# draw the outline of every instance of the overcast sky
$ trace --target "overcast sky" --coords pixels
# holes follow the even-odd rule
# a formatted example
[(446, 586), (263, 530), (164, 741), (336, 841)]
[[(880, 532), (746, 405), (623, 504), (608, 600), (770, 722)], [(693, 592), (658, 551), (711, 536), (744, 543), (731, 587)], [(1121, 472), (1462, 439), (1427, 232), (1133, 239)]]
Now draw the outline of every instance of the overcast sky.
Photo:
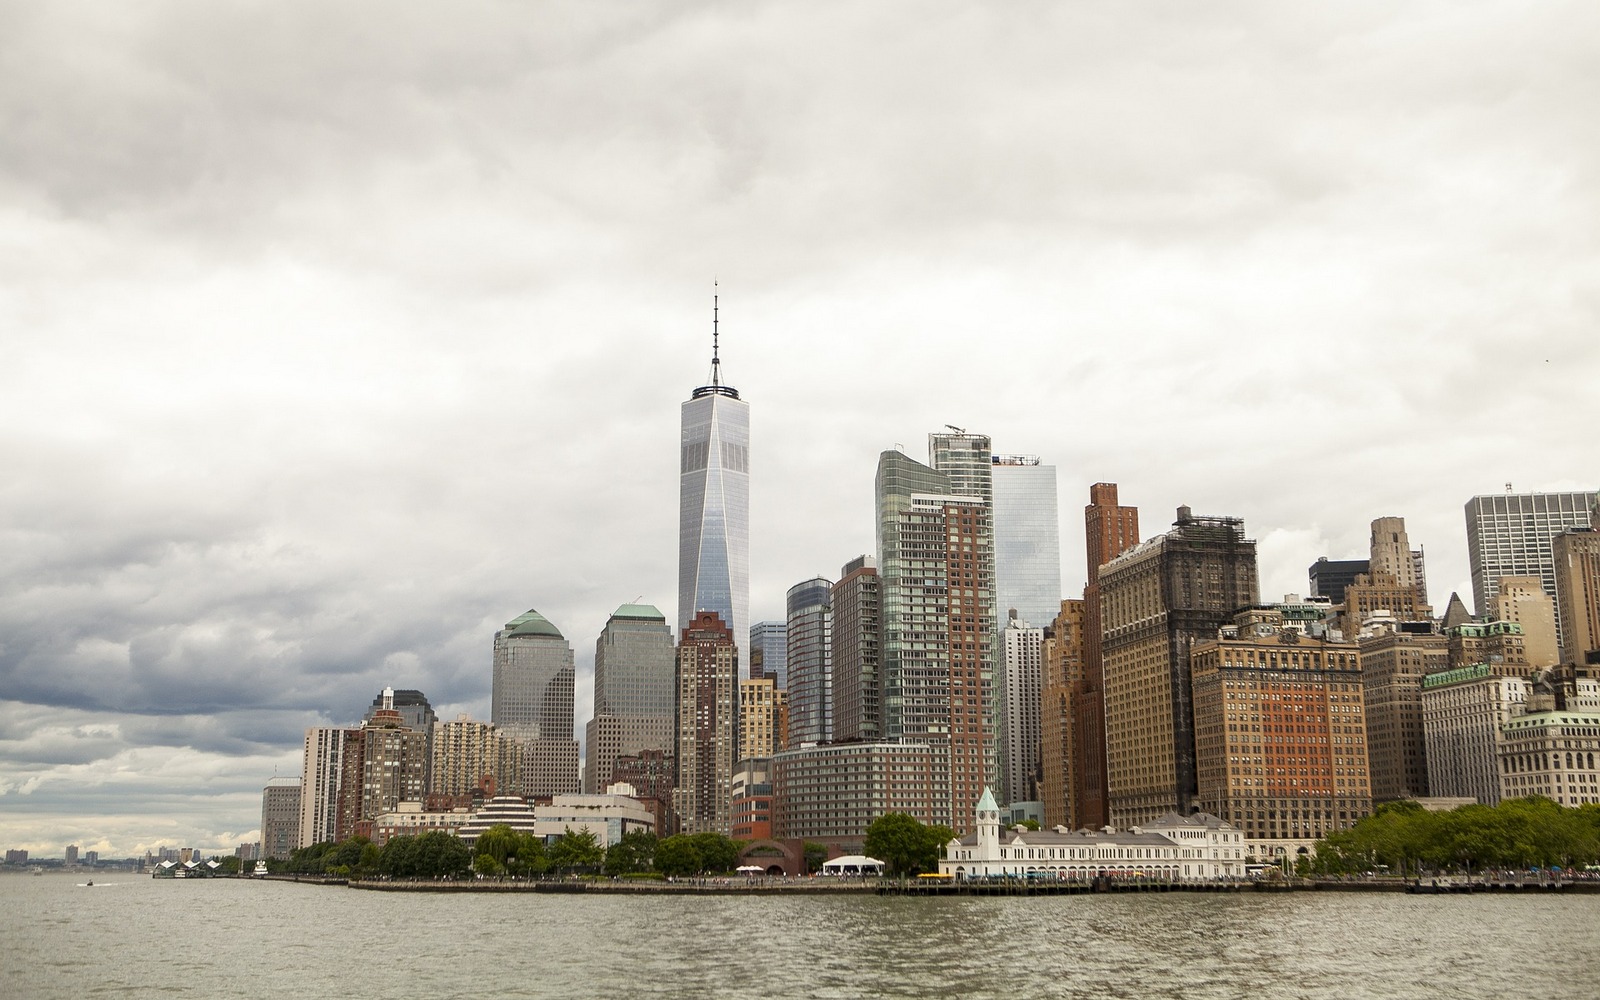
[(518, 3), (0, 3), (0, 845), (58, 857), (68, 842), (118, 857), (165, 844), (223, 850), (257, 838), (262, 784), (298, 772), (304, 727), (353, 722), (383, 685), (422, 688), (442, 715), (487, 718), (493, 631), (531, 606), (562, 628), (579, 658), (579, 729), (588, 715), (594, 638), (615, 606), (641, 598), (675, 616), (679, 404), (708, 374), (713, 279), (720, 283), (724, 374), (752, 405), (752, 619), (781, 617), (786, 587), (871, 549), (875, 456), (896, 445), (925, 458), (927, 434), (947, 423), (992, 435), (996, 451), (1033, 453), (1059, 468), (1065, 596), (1081, 593), (1087, 485), (1114, 480), (1148, 537), (1168, 527), (1177, 506), (1242, 517), (1259, 546), (1263, 597), (1302, 591), (1316, 557), (1363, 557), (1373, 517), (1405, 516), (1437, 606), (1468, 585), (1462, 505), (1475, 493), (1596, 486), (1597, 449), (1600, 5), (1576, 3)]

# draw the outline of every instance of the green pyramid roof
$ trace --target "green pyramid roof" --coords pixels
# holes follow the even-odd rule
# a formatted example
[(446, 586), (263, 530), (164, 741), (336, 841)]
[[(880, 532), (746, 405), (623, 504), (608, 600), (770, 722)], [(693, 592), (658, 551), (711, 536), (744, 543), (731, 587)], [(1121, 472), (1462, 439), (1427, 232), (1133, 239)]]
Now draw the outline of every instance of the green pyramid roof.
[(976, 807), (978, 811), (993, 811), (998, 812), (999, 808), (990, 788), (985, 786), (983, 794), (979, 802)]
[(531, 610), (507, 623), (505, 630), (508, 636), (546, 636), (560, 639), (564, 638), (555, 626), (535, 610)]
[(659, 620), (664, 621), (664, 615), (655, 607), (650, 605), (629, 603), (620, 605), (611, 617)]

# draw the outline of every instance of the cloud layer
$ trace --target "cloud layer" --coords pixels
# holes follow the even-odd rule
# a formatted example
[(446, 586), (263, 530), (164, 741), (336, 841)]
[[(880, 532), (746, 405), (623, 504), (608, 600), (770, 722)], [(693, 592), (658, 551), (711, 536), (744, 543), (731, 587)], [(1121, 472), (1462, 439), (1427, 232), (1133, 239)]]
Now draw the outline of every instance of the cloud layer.
[(0, 128), (0, 678), (0, 841), (54, 855), (69, 841), (121, 855), (158, 842), (222, 848), (253, 836), (265, 779), (293, 771), (304, 726), (354, 720), (382, 685), (422, 688), (442, 712), (486, 715), (492, 631), (532, 605), (565, 630), (585, 671), (607, 613), (639, 596), (671, 614), (675, 590), (677, 405), (707, 371), (710, 280), (720, 281), (725, 371), (753, 406), (753, 615), (779, 617), (785, 588), (872, 548), (871, 477), (877, 452), (955, 422), (1059, 466), (1065, 595), (1081, 588), (1087, 484), (1116, 480), (1152, 535), (1178, 506), (1242, 516), (1260, 544), (1264, 595), (1301, 590), (1314, 558), (1359, 556), (1372, 517), (1399, 514), (1427, 553), (1434, 603), (1467, 586), (1461, 504), (1478, 492), (1595, 486), (1597, 449), (1584, 402), (1600, 373), (1597, 145), (1590, 122), (1600, 14), (1589, 4), (1090, 5), (931, 4), (457, 5), (448, 16), (422, 5), (0, 5)]

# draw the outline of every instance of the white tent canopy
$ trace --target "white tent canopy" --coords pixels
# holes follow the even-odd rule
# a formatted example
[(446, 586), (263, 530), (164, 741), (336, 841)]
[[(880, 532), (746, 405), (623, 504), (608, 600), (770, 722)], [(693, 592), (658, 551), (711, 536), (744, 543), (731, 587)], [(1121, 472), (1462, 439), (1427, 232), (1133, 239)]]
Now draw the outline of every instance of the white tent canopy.
[(846, 874), (853, 875), (882, 874), (885, 863), (879, 860), (859, 855), (838, 857), (823, 864), (823, 874), (841, 875)]

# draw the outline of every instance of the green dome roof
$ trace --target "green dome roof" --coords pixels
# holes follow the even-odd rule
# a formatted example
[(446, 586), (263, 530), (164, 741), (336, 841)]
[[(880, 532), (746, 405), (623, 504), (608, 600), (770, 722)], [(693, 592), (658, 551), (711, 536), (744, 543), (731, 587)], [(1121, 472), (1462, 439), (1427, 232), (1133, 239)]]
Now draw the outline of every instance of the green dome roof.
[(505, 631), (508, 636), (546, 636), (560, 639), (564, 638), (556, 627), (535, 610), (531, 609), (506, 624)]

